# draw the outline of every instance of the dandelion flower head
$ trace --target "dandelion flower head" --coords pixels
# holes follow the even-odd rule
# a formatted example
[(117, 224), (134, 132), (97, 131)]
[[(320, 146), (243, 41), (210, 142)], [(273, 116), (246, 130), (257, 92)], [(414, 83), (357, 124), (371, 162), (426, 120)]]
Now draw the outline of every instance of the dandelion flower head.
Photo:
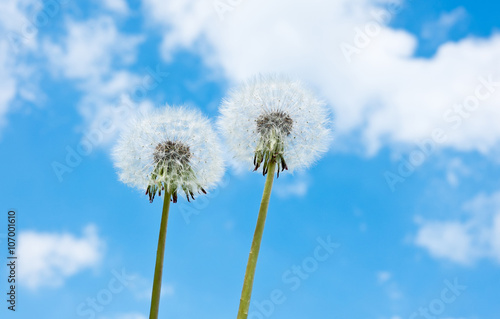
[(198, 111), (182, 107), (167, 107), (162, 111), (154, 111), (143, 115), (134, 121), (130, 127), (122, 135), (113, 151), (114, 161), (121, 181), (146, 192), (152, 202), (156, 194), (161, 196), (162, 192), (171, 196), (173, 202), (177, 202), (178, 192), (183, 191), (188, 201), (194, 198), (194, 193), (199, 192), (205, 193), (220, 180), (224, 172), (224, 166), (219, 142), (209, 120)]
[(330, 139), (330, 128), (329, 111), (325, 104), (316, 98), (312, 92), (305, 88), (301, 82), (277, 75), (264, 76), (260, 75), (245, 83), (240, 87), (232, 91), (226, 99), (221, 104), (218, 124), (235, 159), (247, 164), (255, 170), (261, 170), (266, 176), (270, 163), (276, 163), (278, 173), (286, 169), (292, 170), (300, 168), (307, 168), (325, 152), (327, 151)]

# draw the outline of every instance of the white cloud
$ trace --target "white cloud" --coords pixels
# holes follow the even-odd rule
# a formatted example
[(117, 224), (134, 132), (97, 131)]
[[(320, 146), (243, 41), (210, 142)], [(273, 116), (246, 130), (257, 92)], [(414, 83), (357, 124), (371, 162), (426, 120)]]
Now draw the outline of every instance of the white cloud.
[(121, 34), (117, 28), (113, 20), (109, 17), (102, 16), (98, 18), (82, 22), (76, 22), (68, 19), (66, 26), (67, 33), (61, 44), (49, 41), (45, 41), (44, 48), (46, 54), (52, 66), (66, 77), (74, 79), (86, 80), (104, 77), (110, 73), (114, 68), (129, 65), (135, 61), (137, 53), (137, 46), (144, 40), (139, 36)]
[[(38, 30), (31, 21), (33, 16), (37, 14), (40, 9), (35, 0), (21, 0), (19, 1), (2, 1), (0, 4), (0, 36), (0, 83), (2, 83), (2, 87), (0, 91), (0, 129), (7, 124), (6, 116), (14, 107), (17, 101), (28, 100), (38, 105), (43, 96), (38, 93), (37, 79), (33, 74), (33, 70), (29, 67), (25, 61), (25, 56), (37, 47), (37, 36)], [(39, 95), (37, 101), (33, 96), (35, 93)]]
[(449, 12), (445, 12), (441, 14), (439, 18), (435, 21), (430, 22), (423, 24), (421, 36), (425, 39), (431, 40), (435, 43), (438, 44), (446, 40), (450, 32), (464, 22), (468, 16), (467, 11), (463, 7), (459, 7)]
[[(132, 293), (134, 297), (138, 300), (149, 300), (151, 297), (151, 291), (153, 284), (151, 280), (142, 276), (138, 274), (133, 274), (134, 280), (129, 284), (128, 288)], [(163, 282), (161, 286), (161, 296), (162, 298), (166, 297), (170, 297), (175, 295), (175, 286), (171, 283)]]
[(403, 294), (398, 284), (393, 278), (393, 276), (391, 272), (387, 271), (380, 271), (376, 273), (376, 275), (378, 283), (382, 288), (387, 296), (390, 300), (395, 301), (399, 300), (403, 298)]
[(446, 258), (452, 261), (465, 264), (469, 263), (477, 258), (475, 248), (472, 242), (473, 238), (473, 235), (469, 233), (468, 226), (459, 222), (426, 222), (420, 226), (415, 242), (418, 246), (425, 247), (433, 257)]
[[(78, 80), (78, 87), (84, 92), (84, 97), (79, 104), (79, 108), (87, 123), (88, 131), (96, 132), (96, 128), (104, 119), (122, 127), (126, 121), (115, 113), (120, 104), (120, 97), (141, 85), (143, 78), (126, 71), (120, 71), (119, 68), (126, 67), (135, 62), (137, 54), (137, 47), (143, 41), (142, 37), (135, 35), (127, 35), (120, 33), (112, 17), (101, 16), (84, 22), (66, 21), (66, 35), (59, 41), (44, 39), (41, 51), (49, 61), (49, 70), (55, 74), (71, 79)], [(36, 79), (34, 69), (40, 69), (41, 65), (30, 65), (23, 63), (24, 55), (37, 47), (38, 26), (34, 22), (41, 7), (39, 1), (24, 0), (17, 2), (1, 2), (0, 11), (4, 13), (0, 18), (0, 31), (5, 31), (6, 37), (0, 38), (0, 79), (2, 86), (0, 93), (0, 128), (5, 122), (5, 116), (12, 107), (17, 97), (37, 103), (43, 100), (43, 95), (33, 83)], [(151, 107), (149, 102), (135, 103), (126, 104), (134, 111)], [(126, 4), (119, 1), (108, 1), (104, 4), (117, 10), (122, 10)], [(104, 134), (98, 144), (108, 142), (120, 131), (116, 128), (111, 134)], [(50, 5), (39, 16), (50, 16)], [(64, 8), (56, 7), (54, 12), (59, 12)]]
[(139, 45), (143, 40), (142, 36), (121, 34), (111, 17), (101, 16), (101, 17), (83, 22), (67, 21), (67, 34), (60, 42), (50, 41), (45, 41), (44, 48), (51, 65), (56, 72), (67, 78), (78, 80), (77, 86), (84, 94), (77, 107), (85, 120), (84, 141), (90, 141), (92, 149), (98, 146), (106, 145), (113, 141), (122, 129), (137, 112), (143, 112), (153, 107), (152, 103), (144, 99), (144, 95), (152, 88), (160, 84), (149, 75), (139, 76), (123, 69), (135, 62)]
[(279, 179), (275, 184), (275, 191), (277, 196), (282, 198), (295, 197), (302, 197), (306, 195), (308, 191), (310, 183), (309, 176), (304, 173), (298, 173), (294, 175), (286, 174), (282, 174)]
[(9, 44), (15, 53), (20, 53), (21, 50), (28, 49), (32, 49), (36, 47), (38, 28), (39, 23), (37, 23), (36, 19), (41, 8), (40, 3), (35, 0), (20, 0), (16, 1), (2, 1), (0, 4), (0, 11), (2, 14), (0, 17), (0, 31), (2, 31), (0, 36), (9, 42)]
[(173, 285), (169, 284), (163, 284), (162, 287), (161, 295), (162, 297), (165, 296), (170, 297), (174, 295), (175, 293), (175, 287)]
[(4, 41), (0, 41), (0, 68), (3, 72), (0, 72), (0, 83), (2, 83), (2, 88), (0, 91), (0, 128), (4, 125), (6, 120), (5, 117), (11, 105), (12, 101), (16, 95), (17, 87), (17, 81), (15, 76), (10, 68), (11, 60), (8, 56), (9, 50), (7, 47), (8, 44)]
[(127, 2), (124, 0), (105, 0), (101, 3), (105, 6), (104, 7), (112, 11), (122, 15), (125, 15), (129, 13), (129, 8)]
[(377, 272), (377, 281), (381, 284), (386, 282), (392, 278), (392, 274), (390, 272), (386, 271), (379, 271), (381, 272)]
[(54, 233), (30, 231), (22, 231), (19, 235), (19, 245), (18, 252), (20, 261), (19, 268), (19, 273), (22, 279), (21, 283), (31, 289), (35, 289), (43, 287), (57, 287), (63, 285), (66, 279), (85, 269), (96, 266), (100, 261), (102, 257), (103, 242), (98, 236), (95, 226), (89, 225), (84, 229), (82, 238), (69, 233)]
[[(324, 0), (274, 1), (257, 0), (240, 2), (227, 12), (222, 21), (213, 6), (214, 1), (176, 0), (171, 1), (147, 0), (144, 7), (148, 20), (163, 28), (164, 35), (162, 53), (167, 60), (178, 49), (189, 49), (200, 53), (208, 66), (221, 69), (230, 80), (239, 81), (259, 72), (282, 72), (295, 74), (314, 85), (336, 111), (336, 131), (339, 137), (336, 145), (343, 143), (351, 150), (361, 144), (369, 154), (375, 153), (380, 147), (412, 144), (421, 139), (428, 138), (435, 127), (442, 127), (447, 130), (448, 138), (442, 145), (461, 150), (477, 150), (487, 153), (495, 147), (500, 139), (500, 110), (497, 106), (500, 102), (500, 86), (495, 94), (483, 101), (472, 118), (460, 119), (462, 123), (456, 128), (442, 118), (449, 109), (473, 94), (478, 84), (478, 77), (492, 75), (494, 80), (500, 80), (500, 65), (496, 62), (500, 51), (500, 35), (495, 35), (488, 39), (467, 38), (457, 43), (444, 43), (432, 59), (412, 58), (417, 42), (416, 36), (382, 25), (377, 33), (378, 22), (374, 17), (381, 1), (357, 0), (328, 1)], [(358, 28), (371, 30), (378, 35), (366, 38), (358, 55), (352, 56), (352, 63), (348, 63), (340, 48), (341, 43), (354, 43)], [(354, 137), (359, 143), (351, 143)]]
[(426, 249), (434, 257), (448, 260), (465, 265), (471, 265), (481, 259), (492, 259), (500, 264), (500, 191), (489, 196), (480, 195), (465, 204), (464, 209), (465, 215), (459, 219), (448, 221), (419, 221), (419, 228), (415, 240), (416, 245)]
[(450, 186), (455, 187), (460, 186), (460, 181), (463, 176), (471, 176), (471, 171), (463, 162), (460, 158), (446, 159), (446, 178)]
[(82, 87), (86, 93), (79, 103), (79, 109), (86, 122), (85, 136), (89, 136), (89, 140), (95, 141), (92, 146), (109, 145), (134, 116), (133, 115), (139, 113), (144, 113), (153, 108), (153, 104), (147, 100), (136, 99), (134, 93), (135, 88), (142, 88), (141, 81), (141, 77), (125, 71), (119, 71), (112, 74), (108, 80), (104, 81), (99, 80), (88, 82)]

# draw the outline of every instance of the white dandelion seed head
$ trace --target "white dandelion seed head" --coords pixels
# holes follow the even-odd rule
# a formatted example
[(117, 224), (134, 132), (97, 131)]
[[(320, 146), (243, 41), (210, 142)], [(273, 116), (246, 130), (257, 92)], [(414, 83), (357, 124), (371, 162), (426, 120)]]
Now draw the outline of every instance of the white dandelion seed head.
[(246, 163), (255, 170), (259, 170), (266, 174), (268, 161), (273, 157), (278, 167), (278, 171), (286, 169), (292, 170), (306, 168), (316, 161), (327, 150), (331, 139), (330, 120), (330, 113), (324, 102), (317, 99), (300, 81), (292, 80), (280, 75), (260, 75), (255, 77), (230, 93), (221, 104), (218, 125), (224, 136), (229, 149), (236, 160)]
[(221, 147), (217, 135), (208, 119), (198, 111), (181, 107), (167, 107), (163, 111), (153, 111), (134, 120), (130, 126), (122, 135), (113, 151), (113, 155), (115, 166), (118, 170), (120, 180), (130, 186), (146, 191), (152, 201), (157, 192), (161, 195), (161, 192), (171, 194), (173, 201), (177, 202), (177, 192), (183, 191), (186, 195), (187, 199), (192, 198), (195, 192), (204, 192), (214, 186), (222, 177), (224, 173), (224, 166)]

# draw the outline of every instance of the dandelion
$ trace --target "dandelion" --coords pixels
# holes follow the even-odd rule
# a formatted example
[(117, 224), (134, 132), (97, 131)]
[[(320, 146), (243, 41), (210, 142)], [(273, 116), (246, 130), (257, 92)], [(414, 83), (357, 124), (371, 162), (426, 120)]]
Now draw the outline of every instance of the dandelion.
[(164, 198), (153, 287), (150, 318), (157, 318), (161, 285), (164, 252), (168, 215), (171, 201), (176, 203), (181, 192), (188, 201), (195, 200), (195, 193), (204, 193), (220, 180), (224, 172), (224, 168), (220, 146), (217, 136), (208, 119), (202, 116), (200, 112), (180, 107), (168, 107), (163, 111), (154, 111), (135, 120), (130, 127), (121, 137), (113, 151), (113, 156), (121, 181), (144, 192), (152, 203), (155, 197), (164, 194)]
[(323, 102), (318, 99), (298, 81), (293, 81), (281, 76), (257, 76), (230, 93), (228, 97), (221, 103), (218, 125), (226, 138), (227, 145), (236, 160), (243, 163), (267, 176), (256, 228), (247, 266), (237, 319), (245, 319), (248, 315), (254, 276), (274, 178), (274, 172), (278, 178), (281, 171), (307, 168), (318, 159), (323, 153), (327, 151), (330, 139), (330, 128), (329, 111)]
[(330, 132), (329, 127), (329, 112), (323, 102), (319, 100), (298, 81), (289, 80), (281, 76), (259, 76), (242, 85), (239, 89), (232, 91), (219, 108), (221, 114), (218, 124), (226, 139), (229, 149), (236, 160), (246, 164), (266, 175), (268, 171), (270, 161), (274, 160), (278, 167), (278, 171), (300, 169), (307, 168), (328, 149)]

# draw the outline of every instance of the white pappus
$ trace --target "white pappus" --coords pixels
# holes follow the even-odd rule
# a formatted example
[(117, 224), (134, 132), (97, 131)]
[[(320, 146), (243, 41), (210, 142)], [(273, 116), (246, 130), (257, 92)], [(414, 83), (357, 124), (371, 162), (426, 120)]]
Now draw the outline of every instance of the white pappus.
[(260, 75), (255, 77), (229, 93), (228, 97), (224, 99), (220, 107), (220, 116), (218, 120), (218, 125), (234, 158), (251, 166), (255, 170), (262, 170), (263, 175), (267, 174), (270, 161), (276, 162), (278, 175), (280, 171), (307, 168), (327, 150), (331, 139), (331, 130), (330, 113), (324, 102), (317, 99), (312, 92), (305, 88), (300, 81), (292, 80), (280, 75)]
[(205, 192), (221, 179), (224, 173), (224, 166), (221, 146), (217, 136), (209, 120), (198, 111), (182, 107), (173, 107), (167, 106), (163, 111), (153, 111), (136, 119), (127, 130), (123, 133), (113, 151), (113, 155), (115, 166), (118, 170), (120, 180), (128, 185), (145, 191), (152, 202), (157, 192), (160, 196), (162, 192), (171, 195), (174, 204), (177, 200), (177, 193), (183, 190), (189, 202), (190, 197), (194, 200), (194, 192)]

